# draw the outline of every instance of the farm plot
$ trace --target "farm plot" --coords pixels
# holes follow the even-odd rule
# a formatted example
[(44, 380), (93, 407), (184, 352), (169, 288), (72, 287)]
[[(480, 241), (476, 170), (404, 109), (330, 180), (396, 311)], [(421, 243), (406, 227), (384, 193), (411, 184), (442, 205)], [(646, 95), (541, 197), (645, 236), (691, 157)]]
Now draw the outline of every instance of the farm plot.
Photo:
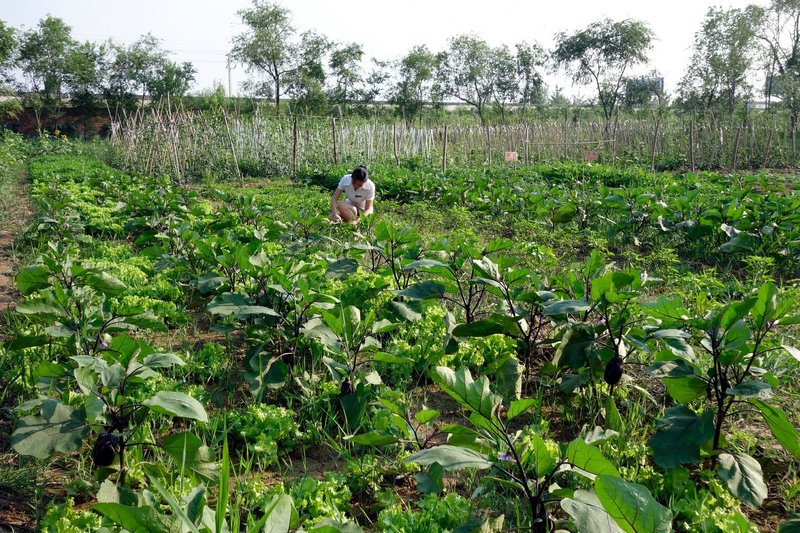
[(36, 500), (29, 522), (51, 531), (110, 529), (216, 531), (508, 531), (768, 531), (796, 527), (798, 438), (796, 412), (798, 290), (790, 280), (796, 277), (800, 207), (792, 179), (763, 176), (681, 175), (570, 165), (440, 173), (427, 169), (372, 168), (381, 195), (378, 214), (357, 226), (330, 225), (325, 218), (329, 186), (344, 170), (306, 171), (307, 188), (278, 180), (243, 188), (221, 185), (181, 188), (166, 178), (127, 174), (89, 157), (53, 155), (30, 159), (31, 193), (40, 210), (29, 243), (31, 259), (15, 278), (23, 298), (5, 320), (0, 396), (13, 429), (0, 443), (12, 466), (0, 473), (0, 493)]

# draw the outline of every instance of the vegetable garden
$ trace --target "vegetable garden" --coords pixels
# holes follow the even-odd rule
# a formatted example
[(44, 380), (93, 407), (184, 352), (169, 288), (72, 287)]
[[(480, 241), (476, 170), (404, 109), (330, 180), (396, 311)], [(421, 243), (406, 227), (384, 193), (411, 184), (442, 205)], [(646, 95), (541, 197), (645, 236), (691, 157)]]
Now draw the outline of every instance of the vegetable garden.
[(651, 173), (642, 169), (568, 163), (438, 169), (414, 159), (371, 165), (378, 192), (377, 213), (356, 226), (330, 224), (325, 217), (331, 189), (352, 164), (299, 168), (296, 179), (191, 183), (114, 168), (92, 146), (59, 141), (24, 144), (7, 134), (2, 155), (8, 168), (26, 169), (36, 214), (19, 240), (16, 308), (2, 315), (0, 358), (0, 490), (3, 522), (46, 531), (357, 531), (790, 532), (800, 529), (798, 403), (800, 289), (796, 284), (800, 254), (800, 201), (794, 175), (694, 172)]

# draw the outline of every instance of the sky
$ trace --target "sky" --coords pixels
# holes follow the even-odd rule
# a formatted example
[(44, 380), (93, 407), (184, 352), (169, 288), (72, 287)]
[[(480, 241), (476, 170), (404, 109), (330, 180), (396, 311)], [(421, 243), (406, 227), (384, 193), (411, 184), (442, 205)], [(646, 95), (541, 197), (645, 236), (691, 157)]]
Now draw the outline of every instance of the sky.
[[(649, 65), (638, 69), (641, 74), (657, 69), (665, 78), (665, 88), (668, 93), (674, 90), (689, 61), (693, 39), (709, 7), (740, 8), (755, 2), (746, 0), (669, 0), (658, 2), (642, 0), (563, 0), (559, 2), (536, 0), (519, 1), (505, 0), (480, 1), (470, 0), (404, 0), (400, 2), (384, 2), (361, 0), (282, 0), (282, 4), (291, 10), (295, 27), (301, 31), (312, 29), (338, 42), (355, 42), (364, 45), (365, 61), (372, 57), (384, 60), (398, 59), (415, 45), (426, 44), (433, 52), (445, 49), (449, 38), (462, 33), (474, 33), (494, 46), (524, 41), (537, 42), (550, 49), (556, 32), (570, 33), (604, 17), (615, 19), (635, 18), (646, 22), (656, 35)], [(79, 40), (103, 41), (109, 38), (122, 43), (130, 43), (146, 32), (152, 32), (176, 61), (191, 61), (197, 70), (194, 92), (210, 88), (221, 82), (228, 88), (227, 54), (232, 37), (245, 29), (236, 11), (253, 5), (249, 0), (1, 0), (0, 19), (17, 28), (31, 29), (47, 14), (60, 17), (73, 28), (73, 37)], [(589, 90), (573, 86), (562, 76), (547, 73), (545, 79), (551, 90), (559, 85), (567, 95), (589, 95)], [(242, 66), (236, 65), (230, 72), (233, 94), (239, 93), (239, 84), (248, 76)]]

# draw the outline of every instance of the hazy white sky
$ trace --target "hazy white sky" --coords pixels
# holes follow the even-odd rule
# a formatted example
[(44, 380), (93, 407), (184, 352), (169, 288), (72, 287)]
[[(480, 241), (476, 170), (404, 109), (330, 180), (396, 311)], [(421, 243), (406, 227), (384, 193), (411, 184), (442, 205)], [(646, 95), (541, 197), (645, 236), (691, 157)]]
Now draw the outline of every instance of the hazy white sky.
[[(536, 0), (519, 1), (505, 0), (482, 1), (470, 0), (404, 0), (393, 2), (358, 0), (282, 0), (292, 12), (294, 25), (300, 30), (313, 29), (339, 42), (358, 42), (364, 46), (366, 58), (397, 59), (416, 44), (427, 44), (432, 51), (444, 50), (449, 37), (462, 33), (475, 33), (493, 45), (516, 43), (525, 40), (550, 47), (554, 34), (560, 31), (571, 32), (605, 16), (615, 19), (634, 18), (647, 22), (657, 35), (649, 66), (640, 70), (658, 69), (665, 77), (666, 91), (673, 90), (689, 59), (693, 38), (709, 6), (741, 7), (754, 2), (745, 0), (670, 0), (655, 2), (644, 0), (563, 0), (559, 2)], [(0, 0), (0, 18), (15, 27), (31, 28), (47, 14), (63, 18), (73, 29), (73, 36), (80, 40), (104, 40), (109, 38), (126, 43), (149, 31), (162, 40), (163, 45), (178, 61), (191, 61), (197, 69), (195, 90), (209, 88), (219, 80), (227, 85), (226, 55), (232, 36), (243, 30), (237, 11), (252, 4), (247, 0)], [(569, 95), (576, 93), (563, 78), (547, 76), (549, 85), (560, 84)], [(234, 89), (247, 76), (239, 66), (232, 73)]]

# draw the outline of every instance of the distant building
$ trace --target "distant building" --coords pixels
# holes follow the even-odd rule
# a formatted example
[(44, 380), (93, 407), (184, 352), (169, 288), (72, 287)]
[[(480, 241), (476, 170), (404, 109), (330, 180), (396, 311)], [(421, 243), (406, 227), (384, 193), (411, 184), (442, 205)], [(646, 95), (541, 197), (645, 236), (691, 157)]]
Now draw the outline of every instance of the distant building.
[(778, 97), (774, 95), (768, 100), (756, 100), (746, 101), (744, 105), (747, 110), (763, 111), (768, 110), (770, 106), (774, 106), (781, 103), (782, 100)]
[(626, 79), (625, 92), (625, 99), (628, 104), (633, 107), (646, 107), (655, 99), (660, 101), (664, 93), (664, 76), (640, 76)]
[(649, 88), (653, 91), (657, 90), (660, 94), (664, 92), (664, 76), (643, 76), (639, 78), (635, 78), (637, 82)]

